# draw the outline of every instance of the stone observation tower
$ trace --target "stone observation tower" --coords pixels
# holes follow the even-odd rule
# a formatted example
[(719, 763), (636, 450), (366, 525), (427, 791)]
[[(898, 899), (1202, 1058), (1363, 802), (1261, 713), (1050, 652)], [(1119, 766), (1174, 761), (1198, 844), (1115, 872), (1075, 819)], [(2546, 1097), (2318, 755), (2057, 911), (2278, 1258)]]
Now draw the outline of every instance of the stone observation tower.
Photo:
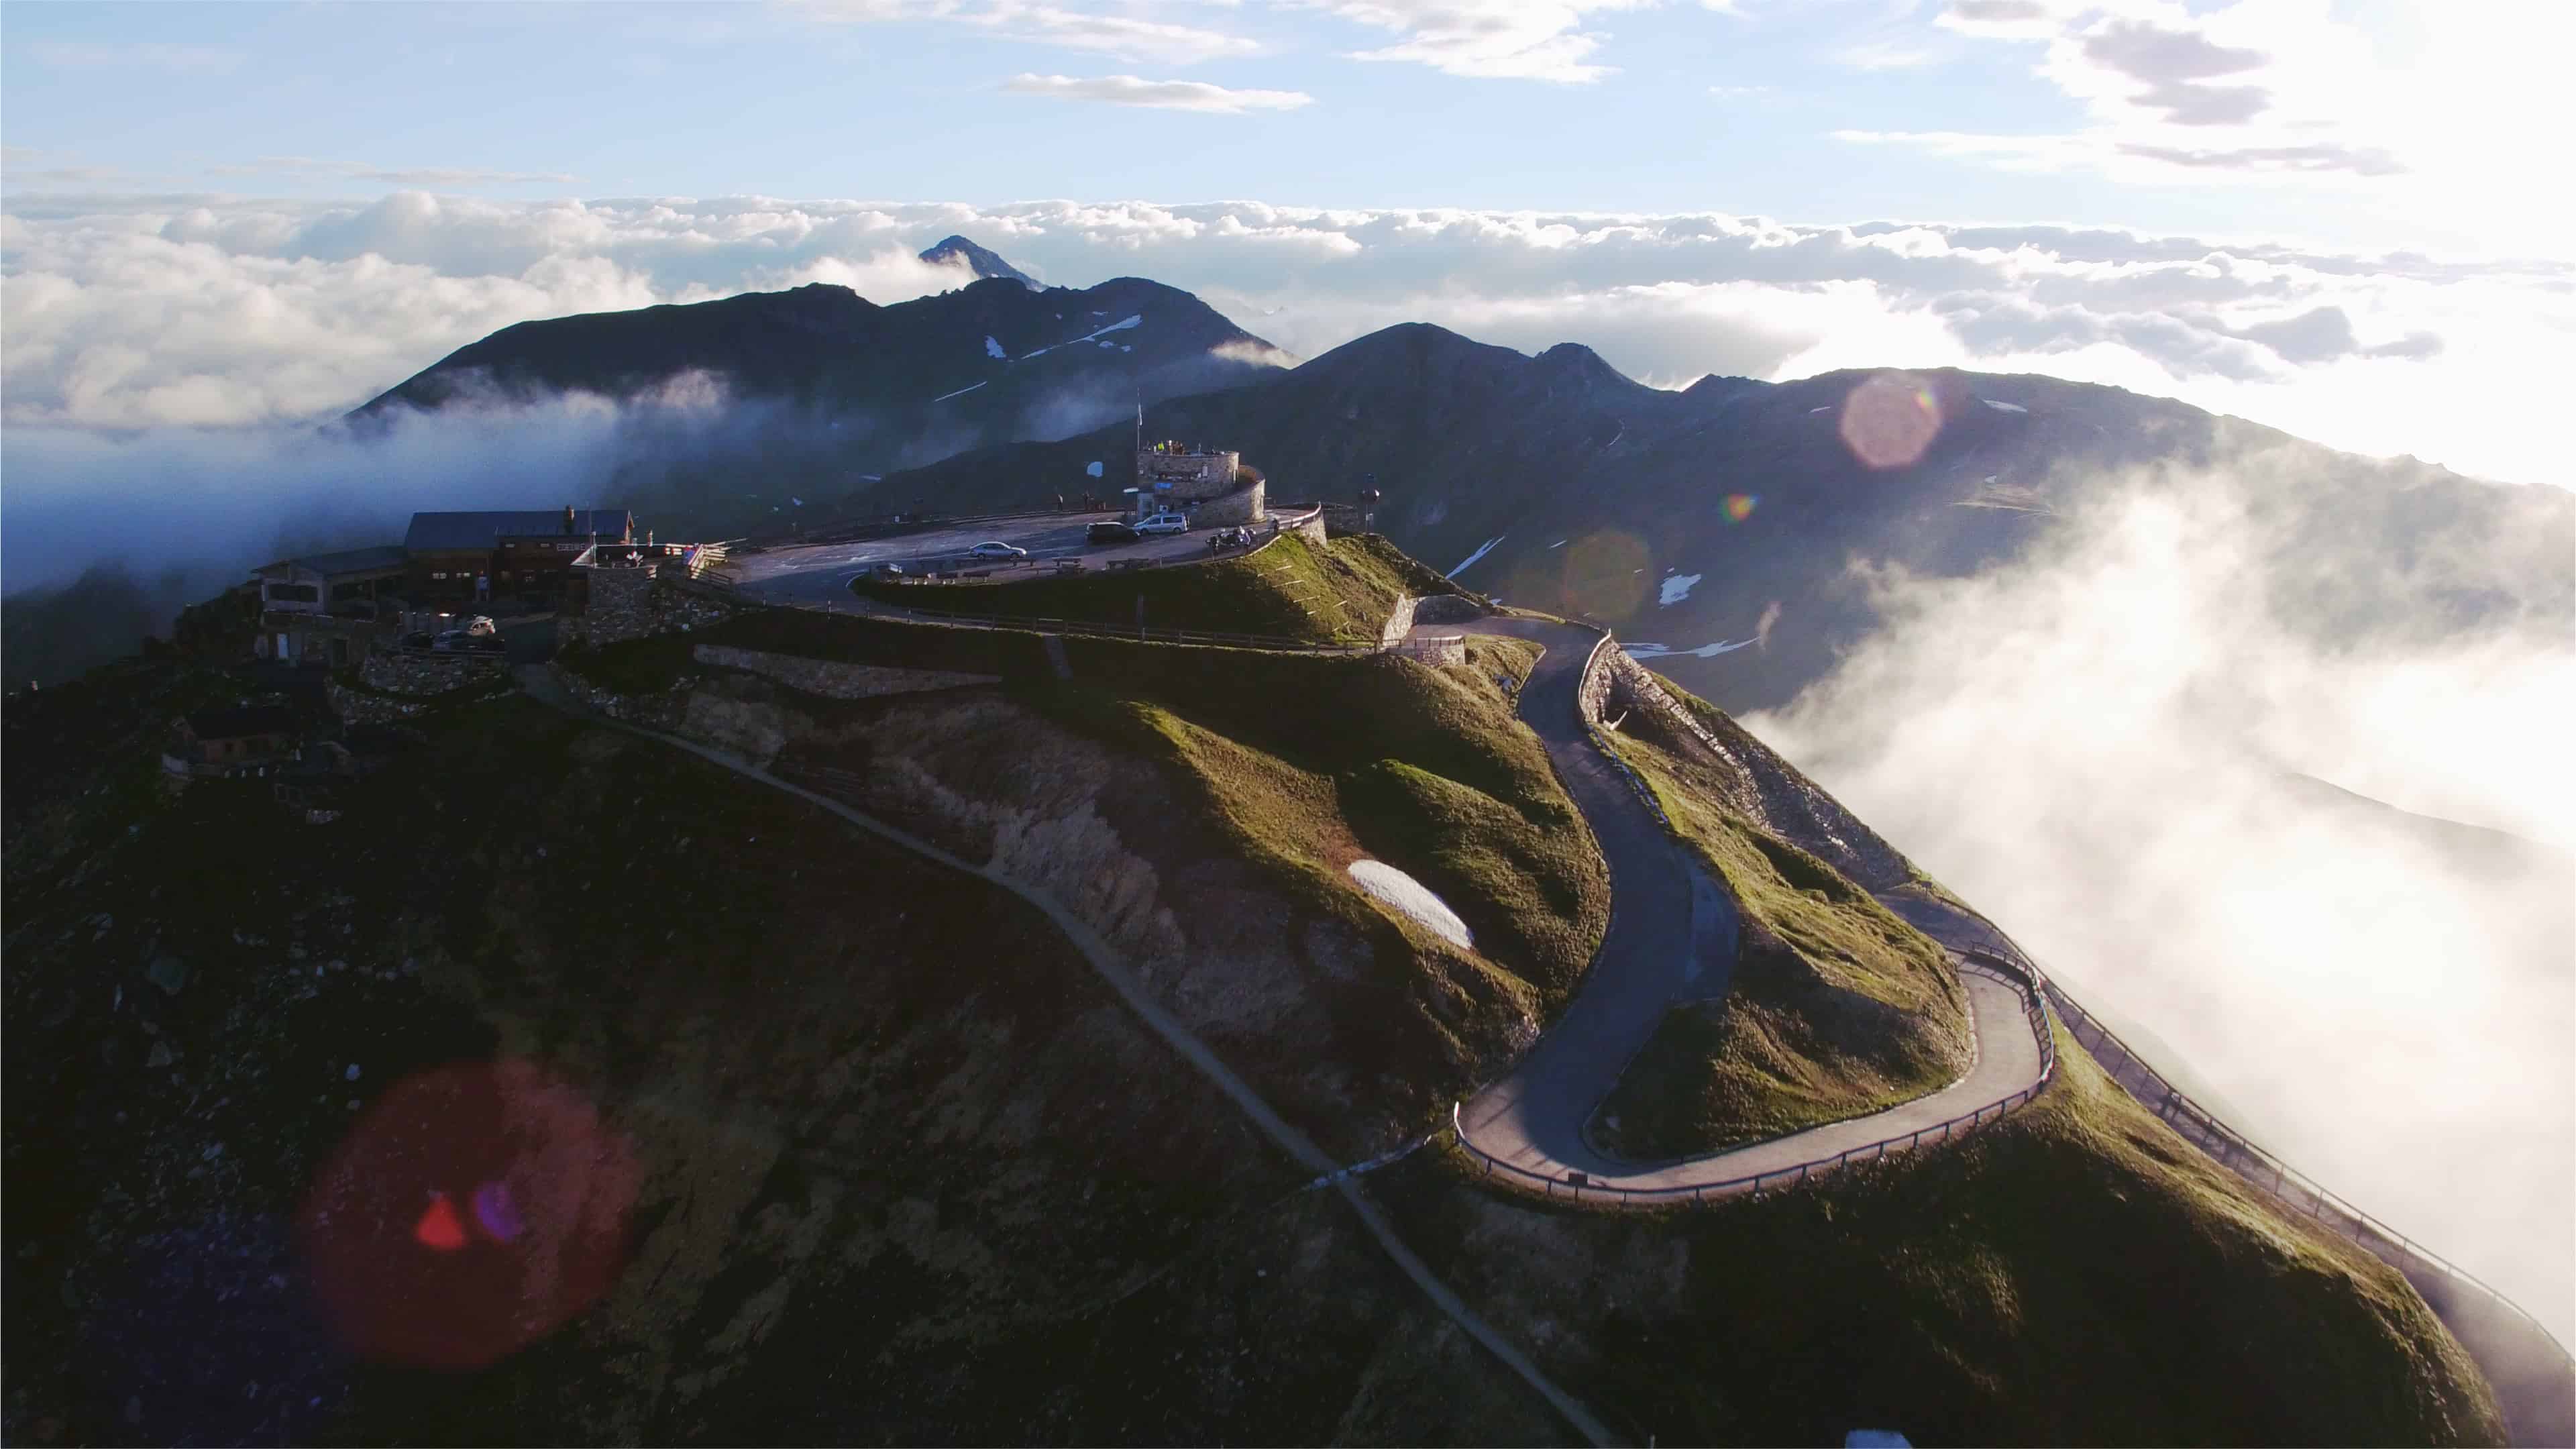
[(1159, 442), (1140, 447), (1137, 454), (1135, 505), (1139, 517), (1166, 509), (1188, 512), (1194, 528), (1223, 527), (1264, 522), (1266, 483), (1258, 471), (1244, 467), (1235, 451), (1215, 451), (1174, 442)]

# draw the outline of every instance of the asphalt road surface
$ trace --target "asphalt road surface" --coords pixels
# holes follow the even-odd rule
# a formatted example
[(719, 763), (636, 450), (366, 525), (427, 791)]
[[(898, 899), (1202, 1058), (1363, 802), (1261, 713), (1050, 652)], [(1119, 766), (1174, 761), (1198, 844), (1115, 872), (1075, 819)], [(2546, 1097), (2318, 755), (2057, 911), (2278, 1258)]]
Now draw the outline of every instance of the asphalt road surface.
[[(1138, 559), (1159, 563), (1208, 557), (1209, 530), (1149, 538), (1132, 544), (1093, 545), (1084, 536), (1088, 524), (1123, 517), (1115, 512), (1046, 515), (949, 526), (935, 525), (920, 532), (859, 542), (785, 547), (740, 557), (729, 570), (744, 592), (780, 603), (844, 602), (851, 598), (848, 583), (859, 575), (888, 562), (917, 573), (933, 561), (946, 563), (984, 541), (1000, 541), (1029, 550), (1028, 578), (1051, 576), (1043, 565), (1062, 558), (1081, 558), (1093, 569), (1115, 560)], [(996, 561), (996, 579), (1007, 579), (1014, 564)]]
[(1885, 1111), (1718, 1154), (1678, 1162), (1641, 1164), (1610, 1158), (1592, 1149), (1582, 1130), (1674, 1002), (1723, 994), (1739, 945), (1738, 921), (1731, 899), (1715, 886), (1587, 737), (1576, 693), (1597, 634), (1574, 625), (1494, 617), (1465, 625), (1423, 626), (1418, 632), (1504, 634), (1539, 642), (1548, 650), (1521, 692), (1521, 716), (1537, 733), (1600, 845), (1611, 875), (1614, 905), (1610, 929), (1573, 1001), (1516, 1070), (1463, 1104), (1459, 1122), (1473, 1146), (1503, 1161), (1557, 1181), (1580, 1171), (1594, 1184), (1633, 1189), (1669, 1189), (1717, 1184), (1830, 1156), (1961, 1116), (2038, 1081), (2041, 1052), (2016, 990), (1984, 975), (1964, 973), (1978, 1049), (1975, 1067), (1949, 1088)]

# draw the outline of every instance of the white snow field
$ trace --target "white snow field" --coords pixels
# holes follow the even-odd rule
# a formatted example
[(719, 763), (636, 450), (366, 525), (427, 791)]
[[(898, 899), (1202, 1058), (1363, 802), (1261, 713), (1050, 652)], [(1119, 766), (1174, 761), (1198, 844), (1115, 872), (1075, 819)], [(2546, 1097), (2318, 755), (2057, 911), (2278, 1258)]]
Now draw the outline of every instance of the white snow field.
[(1372, 860), (1352, 861), (1347, 870), (1357, 884), (1384, 906), (1404, 916), (1463, 949), (1474, 949), (1471, 933), (1444, 901), (1408, 874), (1383, 862)]

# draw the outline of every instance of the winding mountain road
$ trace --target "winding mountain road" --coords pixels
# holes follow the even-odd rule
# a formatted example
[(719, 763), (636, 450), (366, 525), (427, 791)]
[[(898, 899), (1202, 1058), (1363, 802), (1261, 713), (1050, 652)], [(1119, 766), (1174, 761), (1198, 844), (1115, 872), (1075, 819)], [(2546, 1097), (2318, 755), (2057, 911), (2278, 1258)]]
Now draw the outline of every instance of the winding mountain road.
[(1977, 1047), (1975, 1066), (1950, 1087), (1886, 1110), (1705, 1157), (1658, 1163), (1630, 1163), (1596, 1151), (1583, 1129), (1674, 1002), (1722, 996), (1735, 959), (1740, 929), (1733, 904), (1591, 740), (1580, 702), (1581, 683), (1595, 647), (1614, 647), (1589, 628), (1550, 621), (1496, 616), (1465, 624), (1418, 625), (1416, 635), (1485, 633), (1539, 642), (1546, 651), (1521, 691), (1520, 708), (1599, 843), (1610, 873), (1614, 902), (1610, 927), (1575, 998), (1516, 1069), (1463, 1104), (1457, 1117), (1461, 1137), (1479, 1154), (1537, 1177), (1626, 1191), (1676, 1192), (1721, 1187), (1941, 1126), (2037, 1084), (2047, 1067), (2019, 988), (1983, 971), (1964, 971)]

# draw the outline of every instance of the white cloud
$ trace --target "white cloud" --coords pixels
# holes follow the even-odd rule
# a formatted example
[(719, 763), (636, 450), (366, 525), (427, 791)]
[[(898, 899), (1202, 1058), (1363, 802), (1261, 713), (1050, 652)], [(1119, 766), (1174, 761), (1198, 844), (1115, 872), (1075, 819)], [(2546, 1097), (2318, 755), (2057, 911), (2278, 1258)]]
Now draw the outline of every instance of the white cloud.
[(1303, 92), (1228, 88), (1206, 83), (1176, 80), (1152, 81), (1129, 75), (1084, 78), (1056, 75), (1022, 74), (1005, 83), (1003, 90), (1128, 106), (1236, 115), (1250, 111), (1296, 109), (1311, 103), (1313, 98)]
[(815, 0), (799, 8), (815, 18), (851, 23), (934, 22), (964, 26), (1002, 38), (1112, 55), (1127, 59), (1181, 65), (1257, 53), (1262, 47), (1250, 38), (1221, 31), (1133, 15), (1080, 10), (1022, 0), (989, 0), (972, 6), (955, 0)]
[(1991, 51), (1979, 63), (1996, 66), (2026, 55), (2033, 73), (2083, 110), (2080, 127), (2037, 133), (1850, 130), (1843, 139), (1908, 145), (2015, 169), (2098, 172), (2124, 184), (2205, 186), (2226, 180), (2328, 187), (2379, 197), (2390, 208), (2450, 220), (2459, 236), (2491, 243), (2507, 232), (2553, 247), (2563, 219), (2555, 188), (2535, 185), (2524, 137), (2561, 132), (2571, 118), (2559, 61), (2576, 43), (2576, 14), (2563, 7), (2448, 5), (2402, 0), (2358, 11), (2301, 0), (2239, 0), (2210, 7), (2155, 0), (2076, 5), (2023, 0), (1955, 0), (1937, 19), (1939, 29)]
[(1724, 214), (1604, 215), (1281, 207), (1246, 201), (1195, 204), (1032, 202), (1004, 206), (672, 197), (523, 202), (398, 192), (368, 204), (78, 195), (12, 196), (0, 210), (8, 328), (0, 339), (6, 422), (126, 427), (310, 418), (351, 406), (475, 338), (517, 320), (833, 280), (885, 303), (958, 284), (911, 253), (960, 232), (1057, 281), (1143, 274), (1185, 288), (1296, 355), (1313, 356), (1380, 326), (1423, 319), (1528, 351), (1575, 339), (1643, 381), (1681, 386), (1706, 371), (1780, 379), (1838, 366), (1945, 366), (2041, 372), (2166, 394), (2362, 452), (2408, 453), (2509, 480), (2564, 480), (2555, 367), (2576, 327), (2576, 267), (2349, 256), (2266, 244), (2048, 227), (1921, 225), (1796, 226)]
[(579, 178), (565, 173), (508, 171), (482, 168), (437, 166), (388, 168), (355, 162), (331, 161), (299, 156), (266, 156), (246, 164), (231, 164), (207, 168), (206, 174), (226, 177), (276, 175), (323, 175), (402, 186), (455, 188), (491, 185), (545, 184), (570, 186)]
[(1340, 18), (1400, 35), (1393, 44), (1351, 52), (1356, 60), (1417, 62), (1451, 75), (1587, 83), (1615, 73), (1615, 68), (1589, 61), (1604, 37), (1579, 28), (1590, 13), (1638, 8), (1648, 0), (1323, 0), (1323, 7)]

